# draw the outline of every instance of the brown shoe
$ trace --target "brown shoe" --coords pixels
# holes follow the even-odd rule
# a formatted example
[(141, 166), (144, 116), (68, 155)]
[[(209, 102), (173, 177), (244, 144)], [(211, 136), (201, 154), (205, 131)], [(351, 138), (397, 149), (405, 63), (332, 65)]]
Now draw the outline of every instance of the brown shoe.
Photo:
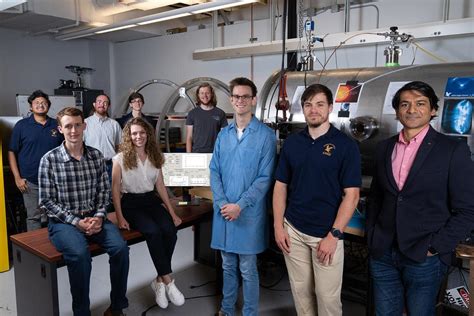
[(215, 316), (226, 316), (228, 315), (220, 310), (216, 313), (215, 312)]
[(112, 311), (110, 305), (104, 313), (104, 316), (127, 316), (121, 311), (123, 310), (120, 310)]

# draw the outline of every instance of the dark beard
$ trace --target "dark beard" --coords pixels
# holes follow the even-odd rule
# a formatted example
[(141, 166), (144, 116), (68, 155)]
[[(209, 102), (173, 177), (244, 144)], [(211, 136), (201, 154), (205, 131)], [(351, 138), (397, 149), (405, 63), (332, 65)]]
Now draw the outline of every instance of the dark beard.
[(313, 128), (317, 128), (321, 126), (324, 122), (314, 123), (309, 123), (307, 122), (308, 127)]

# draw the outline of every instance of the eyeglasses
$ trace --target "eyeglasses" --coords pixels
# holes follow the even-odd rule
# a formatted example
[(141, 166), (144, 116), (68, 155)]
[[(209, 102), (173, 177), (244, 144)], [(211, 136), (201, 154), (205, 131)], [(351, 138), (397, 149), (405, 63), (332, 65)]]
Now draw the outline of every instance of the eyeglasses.
[(46, 102), (34, 102), (33, 100), (32, 104), (36, 106), (48, 106), (48, 103)]
[(129, 103), (142, 103), (144, 102), (140, 99), (136, 99), (134, 100), (133, 100)]
[(231, 95), (231, 98), (235, 100), (236, 101), (240, 100), (244, 101), (248, 101), (252, 99), (254, 97), (250, 95)]

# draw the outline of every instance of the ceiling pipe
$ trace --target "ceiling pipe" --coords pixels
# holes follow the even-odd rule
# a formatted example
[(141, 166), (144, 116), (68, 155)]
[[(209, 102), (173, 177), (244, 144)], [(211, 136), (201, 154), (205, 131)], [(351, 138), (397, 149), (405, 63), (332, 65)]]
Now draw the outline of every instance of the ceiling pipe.
[(449, 20), (450, 1), (451, 0), (445, 0), (444, 3), (443, 17), (443, 21), (444, 23)]
[(345, 0), (344, 13), (345, 20), (344, 23), (344, 32), (347, 33), (350, 31), (350, 0)]
[[(377, 5), (373, 4), (359, 4), (361, 5), (357, 5), (350, 8), (353, 9), (363, 9), (361, 8), (371, 7), (375, 8), (376, 12), (376, 29), (379, 29), (380, 21), (380, 11)], [(376, 42), (375, 47), (375, 57), (374, 66), (377, 67), (378, 61), (378, 45)]]
[(275, 11), (274, 2), (273, 0), (269, 0), (269, 9), (270, 27), (270, 41), (274, 41), (275, 39)]

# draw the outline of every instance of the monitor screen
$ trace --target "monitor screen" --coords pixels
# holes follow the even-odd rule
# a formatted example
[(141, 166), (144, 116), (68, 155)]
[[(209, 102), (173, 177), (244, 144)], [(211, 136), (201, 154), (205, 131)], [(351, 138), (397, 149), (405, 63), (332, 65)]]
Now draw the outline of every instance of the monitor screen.
[(210, 186), (210, 175), (209, 166), (212, 156), (210, 153), (164, 153), (165, 161), (164, 165), (162, 166), (162, 170), (165, 186), (176, 187), (184, 187), (191, 186), (189, 187), (202, 186)]

